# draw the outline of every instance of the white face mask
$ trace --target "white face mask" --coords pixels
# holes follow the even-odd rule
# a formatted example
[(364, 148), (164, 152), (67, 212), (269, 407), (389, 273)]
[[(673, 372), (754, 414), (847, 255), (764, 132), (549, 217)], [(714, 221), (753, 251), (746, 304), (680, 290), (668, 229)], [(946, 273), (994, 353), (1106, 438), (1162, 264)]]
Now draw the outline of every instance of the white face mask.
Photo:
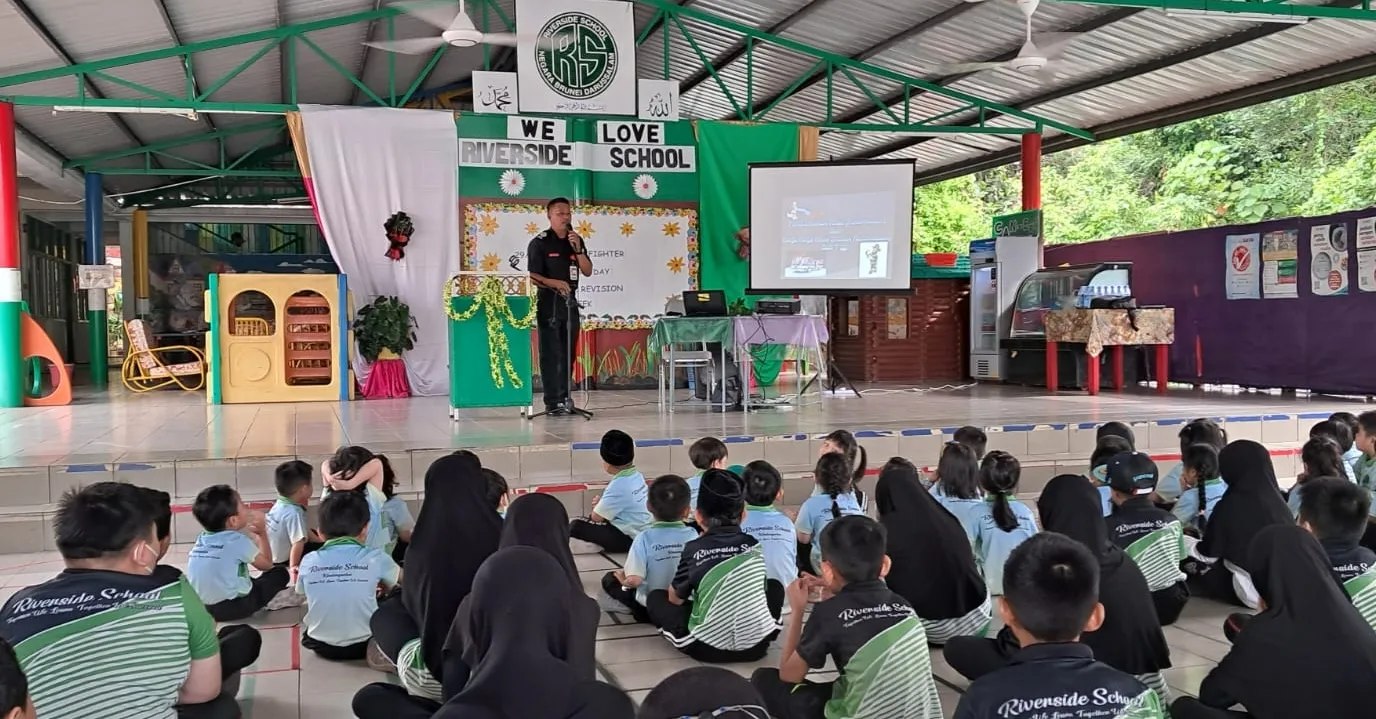
[[(158, 551), (151, 546), (148, 542), (145, 541), (140, 543), (140, 547), (135, 551), (134, 562), (142, 567), (147, 575), (151, 575), (155, 570), (158, 560)], [(151, 557), (150, 563), (145, 566), (139, 559), (138, 554), (141, 551), (147, 551)]]

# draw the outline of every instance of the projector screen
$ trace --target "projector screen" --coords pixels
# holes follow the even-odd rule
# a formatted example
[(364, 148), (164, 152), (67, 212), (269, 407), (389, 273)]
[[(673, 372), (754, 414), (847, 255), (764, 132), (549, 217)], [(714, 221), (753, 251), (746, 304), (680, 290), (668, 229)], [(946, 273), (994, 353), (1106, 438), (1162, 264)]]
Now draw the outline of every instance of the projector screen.
[(750, 293), (824, 294), (830, 292), (905, 291), (909, 288), (913, 214), (914, 162), (910, 160), (880, 161), (751, 164), (750, 171)]

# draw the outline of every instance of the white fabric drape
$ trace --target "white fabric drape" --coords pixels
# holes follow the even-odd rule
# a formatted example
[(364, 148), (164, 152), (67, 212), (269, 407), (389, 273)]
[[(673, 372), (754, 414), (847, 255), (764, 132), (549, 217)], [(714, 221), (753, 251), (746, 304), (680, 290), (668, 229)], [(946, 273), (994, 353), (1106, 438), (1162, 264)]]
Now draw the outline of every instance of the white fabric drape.
[[(453, 115), (447, 111), (302, 105), (300, 109), (309, 159), (316, 211), (333, 259), (347, 276), (357, 308), (382, 295), (395, 295), (408, 305), (418, 325), (415, 348), (404, 355), (413, 392), (419, 395), (443, 395), (449, 392), (447, 321), (441, 295), (444, 282), (459, 270), (458, 141)], [(389, 245), (382, 225), (397, 211), (407, 212), (416, 228), (400, 262), (383, 256)], [(355, 354), (354, 363), (360, 382), (367, 377), (363, 359)]]

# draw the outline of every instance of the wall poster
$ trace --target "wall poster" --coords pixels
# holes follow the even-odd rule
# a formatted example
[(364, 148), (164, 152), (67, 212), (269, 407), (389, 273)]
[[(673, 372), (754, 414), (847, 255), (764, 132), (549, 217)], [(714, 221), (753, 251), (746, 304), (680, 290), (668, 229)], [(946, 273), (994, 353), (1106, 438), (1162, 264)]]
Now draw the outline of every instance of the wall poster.
[(1245, 299), (1260, 299), (1260, 260), (1258, 253), (1260, 236), (1256, 233), (1239, 235), (1228, 235), (1225, 239), (1225, 254), (1226, 267), (1225, 286), (1226, 298), (1230, 300)]
[(1362, 292), (1376, 292), (1376, 217), (1358, 218), (1356, 236), (1358, 287)]
[(1298, 229), (1287, 229), (1267, 232), (1261, 238), (1262, 272), (1262, 287), (1264, 298), (1298, 298)]
[(1310, 276), (1312, 293), (1317, 296), (1327, 296), (1346, 295), (1348, 291), (1348, 227), (1344, 224), (1325, 225), (1313, 225), (1310, 229)]

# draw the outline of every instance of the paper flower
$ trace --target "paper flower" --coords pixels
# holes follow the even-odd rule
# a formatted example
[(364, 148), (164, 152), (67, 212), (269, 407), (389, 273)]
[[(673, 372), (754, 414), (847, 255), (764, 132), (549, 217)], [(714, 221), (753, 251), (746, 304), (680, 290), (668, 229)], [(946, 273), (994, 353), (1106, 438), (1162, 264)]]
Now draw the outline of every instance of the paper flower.
[(540, 232), (540, 227), (537, 223), (533, 222), (528, 222), (524, 228), (526, 234), (530, 235), (534, 235)]
[(500, 228), (496, 217), (490, 214), (484, 214), (480, 216), (478, 223), (480, 232), (484, 235), (489, 236), (493, 234)]
[(673, 257), (666, 262), (666, 266), (672, 273), (677, 274), (682, 273), (684, 266), (684, 261), (682, 257)]
[(579, 221), (576, 225), (576, 231), (582, 238), (590, 238), (596, 233), (590, 221), (585, 219)]
[(623, 236), (630, 236), (634, 234), (635, 228), (633, 224), (629, 222), (625, 222), (620, 225), (620, 234)]
[(501, 174), (499, 182), (500, 188), (502, 192), (509, 196), (515, 196), (521, 194), (525, 187), (525, 180), (524, 176), (520, 171), (514, 170), (506, 170)]
[(657, 182), (653, 176), (646, 174), (640, 174), (633, 179), (633, 190), (636, 195), (643, 199), (648, 199), (654, 197), (657, 192), (658, 188)]
[(677, 237), (680, 232), (680, 225), (676, 222), (666, 222), (662, 227), (663, 234), (667, 237)]
[(481, 260), (481, 270), (490, 272), (495, 271), (501, 266), (501, 257), (495, 253), (486, 253)]

